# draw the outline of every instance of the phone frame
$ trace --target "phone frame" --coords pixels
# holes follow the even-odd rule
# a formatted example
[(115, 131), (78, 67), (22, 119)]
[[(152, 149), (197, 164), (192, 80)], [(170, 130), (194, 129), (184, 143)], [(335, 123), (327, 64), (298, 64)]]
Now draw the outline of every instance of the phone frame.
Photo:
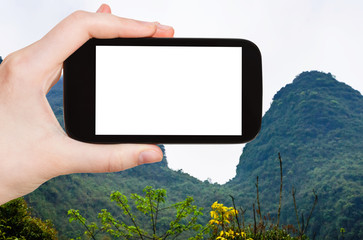
[[(212, 144), (215, 143), (221, 144), (226, 143), (245, 143), (255, 138), (260, 130), (262, 115), (262, 70), (261, 55), (257, 46), (248, 40), (240, 39), (204, 38), (117, 38), (115, 39), (91, 39), (88, 41), (76, 51), (64, 62), (64, 77), (63, 86), (64, 120), (66, 133), (73, 138), (84, 142), (97, 143), (198, 143)], [(204, 46), (211, 47), (215, 46), (222, 47), (242, 47), (242, 135), (238, 136), (222, 135), (95, 135), (95, 80), (96, 46)]]

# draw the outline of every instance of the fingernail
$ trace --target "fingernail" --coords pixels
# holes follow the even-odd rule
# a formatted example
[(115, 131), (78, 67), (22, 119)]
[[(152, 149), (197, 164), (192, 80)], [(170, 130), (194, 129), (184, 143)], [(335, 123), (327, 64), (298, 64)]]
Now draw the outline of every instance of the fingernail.
[(98, 9), (96, 12), (98, 13), (102, 11), (104, 7), (103, 3)]
[(157, 26), (157, 28), (158, 28), (162, 30), (167, 30), (173, 27), (165, 25), (163, 25), (158, 22), (155, 22)]
[(142, 152), (141, 152), (139, 156), (138, 161), (139, 165), (147, 163), (152, 163), (161, 161), (163, 156), (161, 155), (160, 154), (160, 153), (153, 150), (147, 150)]

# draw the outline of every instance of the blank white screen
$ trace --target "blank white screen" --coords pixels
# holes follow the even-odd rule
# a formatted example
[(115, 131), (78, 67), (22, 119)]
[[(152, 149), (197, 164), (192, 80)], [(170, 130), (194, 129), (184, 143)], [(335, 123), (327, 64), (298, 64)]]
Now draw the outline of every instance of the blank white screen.
[(242, 47), (204, 47), (142, 46), (96, 46), (96, 70), (95, 135), (242, 135)]

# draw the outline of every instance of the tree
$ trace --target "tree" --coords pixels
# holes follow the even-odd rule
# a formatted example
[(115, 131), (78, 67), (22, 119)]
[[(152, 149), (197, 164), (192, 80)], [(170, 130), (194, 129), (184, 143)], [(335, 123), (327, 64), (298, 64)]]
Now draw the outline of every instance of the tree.
[[(94, 222), (90, 223), (76, 210), (72, 209), (68, 211), (69, 219), (70, 222), (76, 221), (82, 224), (86, 228), (85, 235), (92, 239), (96, 239), (96, 235), (102, 232), (107, 233), (113, 237), (124, 239), (152, 239), (157, 240), (174, 239), (186, 232), (193, 231), (194, 235), (188, 239), (202, 239), (204, 228), (198, 222), (198, 217), (202, 215), (202, 209), (192, 204), (194, 201), (192, 197), (188, 197), (183, 201), (170, 205), (166, 206), (166, 189), (156, 189), (148, 186), (143, 189), (145, 196), (141, 196), (137, 194), (131, 194), (131, 199), (134, 204), (130, 206), (128, 197), (117, 191), (111, 194), (110, 200), (118, 205), (122, 211), (120, 212), (129, 220), (119, 220), (114, 218), (112, 214), (103, 208), (97, 217), (101, 220), (101, 227)], [(136, 209), (150, 219), (149, 224), (142, 224), (146, 222), (137, 217)], [(174, 210), (175, 217), (171, 221), (165, 222), (163, 215), (170, 216)], [(159, 225), (165, 225), (161, 230)], [(168, 226), (165, 232), (165, 226)]]
[(57, 232), (54, 228), (52, 223), (48, 220), (43, 221), (40, 219), (32, 216), (27, 205), (26, 201), (22, 198), (18, 198), (0, 206), (0, 239), (25, 239), (29, 240), (36, 239), (57, 239)]

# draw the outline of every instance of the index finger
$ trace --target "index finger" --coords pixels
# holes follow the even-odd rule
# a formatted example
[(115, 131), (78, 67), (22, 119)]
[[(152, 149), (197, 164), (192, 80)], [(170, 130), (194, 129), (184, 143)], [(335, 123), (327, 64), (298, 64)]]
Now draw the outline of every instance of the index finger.
[[(33, 57), (36, 57), (37, 61), (46, 62), (49, 67), (53, 67), (62, 64), (68, 57), (88, 40), (91, 38), (95, 38), (140, 37), (150, 37), (158, 33), (158, 23), (152, 22), (145, 22), (116, 16), (111, 14), (99, 13), (94, 13), (82, 11), (76, 11), (63, 20), (58, 24), (47, 34), (37, 42), (30, 46)], [(169, 35), (173, 35), (173, 31), (170, 31)]]

